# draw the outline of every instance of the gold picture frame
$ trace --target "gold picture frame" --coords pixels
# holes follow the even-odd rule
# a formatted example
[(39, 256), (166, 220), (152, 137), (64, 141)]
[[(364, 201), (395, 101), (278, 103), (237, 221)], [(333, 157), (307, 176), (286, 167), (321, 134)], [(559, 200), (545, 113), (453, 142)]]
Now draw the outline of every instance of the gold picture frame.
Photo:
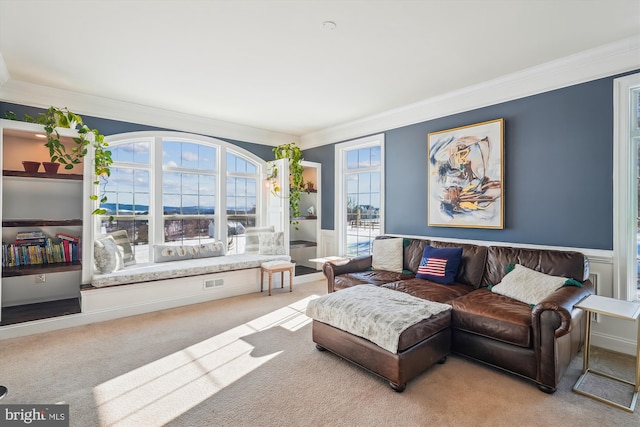
[(427, 138), (428, 150), (428, 226), (498, 229), (504, 229), (504, 161), (503, 157), (504, 143), (504, 119), (500, 119), (429, 133)]

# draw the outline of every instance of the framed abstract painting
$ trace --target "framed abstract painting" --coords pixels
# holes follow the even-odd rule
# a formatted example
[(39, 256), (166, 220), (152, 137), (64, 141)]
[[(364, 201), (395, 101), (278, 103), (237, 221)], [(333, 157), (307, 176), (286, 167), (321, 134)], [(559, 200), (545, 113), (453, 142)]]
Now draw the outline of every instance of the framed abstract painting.
[(503, 169), (504, 119), (494, 120), (428, 134), (428, 226), (504, 229)]

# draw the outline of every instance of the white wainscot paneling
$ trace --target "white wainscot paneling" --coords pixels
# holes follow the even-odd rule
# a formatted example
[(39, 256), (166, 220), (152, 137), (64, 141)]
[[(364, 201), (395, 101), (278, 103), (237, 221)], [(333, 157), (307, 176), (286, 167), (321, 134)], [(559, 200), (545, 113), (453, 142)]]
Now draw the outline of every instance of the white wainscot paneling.
[[(636, 355), (636, 344), (637, 336), (636, 323), (601, 315), (597, 315), (593, 318), (591, 342), (593, 346), (604, 348), (621, 353), (632, 355)], [(588, 254), (590, 262), (590, 270), (592, 278), (596, 284), (596, 294), (607, 297), (615, 297), (615, 292), (614, 285), (613, 252), (593, 256)]]
[(321, 247), (319, 256), (322, 257), (340, 255), (337, 246), (337, 241), (336, 232), (333, 230), (321, 230)]
[[(112, 312), (127, 315), (135, 314), (234, 296), (259, 291), (259, 268), (242, 270), (149, 282), (85, 290), (81, 292), (81, 301), (82, 313), (87, 314), (99, 312)], [(219, 286), (205, 287), (206, 281), (212, 281)]]

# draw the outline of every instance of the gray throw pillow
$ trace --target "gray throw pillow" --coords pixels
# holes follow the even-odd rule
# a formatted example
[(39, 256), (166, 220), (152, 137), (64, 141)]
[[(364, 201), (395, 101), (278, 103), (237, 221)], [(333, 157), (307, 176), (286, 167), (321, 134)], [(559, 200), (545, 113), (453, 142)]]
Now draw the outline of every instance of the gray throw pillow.
[(211, 242), (207, 243), (201, 244), (197, 246), (198, 250), (194, 257), (195, 258), (204, 258), (221, 256), (225, 256), (225, 245), (221, 242)]
[(122, 256), (115, 241), (111, 235), (103, 238), (97, 239), (94, 243), (94, 260), (97, 272), (100, 274), (108, 274), (123, 268), (123, 263)]
[(283, 255), (286, 253), (284, 245), (284, 232), (271, 232), (267, 233), (259, 233), (259, 254), (268, 255)]
[(134, 265), (136, 262), (134, 254), (129, 240), (128, 235), (126, 230), (118, 230), (107, 234), (113, 238), (122, 256), (123, 265), (126, 266)]
[(255, 227), (247, 228), (245, 232), (245, 254), (259, 254), (259, 237), (260, 233), (269, 232), (274, 232), (274, 226), (267, 227)]
[(154, 245), (154, 261), (156, 263), (173, 261), (184, 260), (193, 258), (193, 252), (186, 247), (181, 245)]

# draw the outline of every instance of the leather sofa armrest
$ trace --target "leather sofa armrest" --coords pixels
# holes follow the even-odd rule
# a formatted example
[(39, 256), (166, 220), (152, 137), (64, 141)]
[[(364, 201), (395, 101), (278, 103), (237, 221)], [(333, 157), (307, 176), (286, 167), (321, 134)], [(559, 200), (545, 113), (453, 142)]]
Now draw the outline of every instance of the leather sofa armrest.
[(372, 255), (362, 255), (362, 256), (353, 258), (346, 263), (345, 264), (337, 265), (330, 262), (325, 262), (322, 268), (323, 272), (327, 279), (328, 289), (328, 293), (331, 293), (335, 291), (334, 285), (336, 277), (342, 274), (365, 271), (372, 266)]
[(549, 310), (557, 313), (559, 322), (557, 325), (551, 325), (556, 329), (554, 334), (556, 338), (560, 337), (570, 332), (574, 309), (574, 305), (595, 291), (593, 285), (590, 280), (585, 280), (582, 287), (572, 286), (563, 286), (532, 308), (532, 324), (534, 328), (534, 332), (539, 331), (546, 326), (542, 320), (542, 313)]
[(565, 286), (557, 290), (551, 295), (533, 307), (532, 312), (533, 344), (538, 366), (536, 379), (542, 391), (549, 392), (554, 392), (562, 374), (570, 362), (572, 354), (577, 350), (574, 346), (581, 346), (584, 339), (584, 326), (585, 318), (583, 310), (573, 308), (577, 303), (594, 291), (593, 284), (587, 279), (582, 287), (570, 286)]

